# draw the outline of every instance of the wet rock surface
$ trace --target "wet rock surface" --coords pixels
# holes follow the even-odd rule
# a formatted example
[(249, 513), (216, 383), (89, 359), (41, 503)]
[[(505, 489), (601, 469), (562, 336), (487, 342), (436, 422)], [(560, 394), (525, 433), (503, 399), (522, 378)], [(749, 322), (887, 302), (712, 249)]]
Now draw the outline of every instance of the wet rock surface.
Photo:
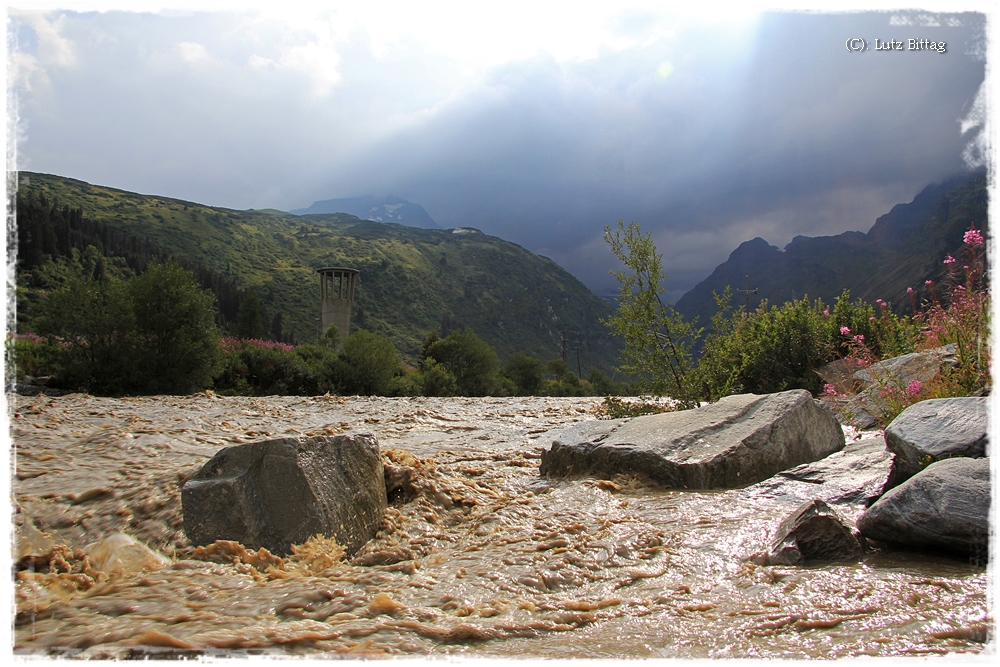
[(869, 437), (847, 444), (844, 449), (815, 462), (804, 464), (779, 472), (775, 476), (744, 489), (744, 494), (748, 499), (764, 497), (792, 502), (803, 502), (817, 498), (834, 505), (859, 505), (867, 507), (881, 496), (890, 473), (892, 458), (880, 433), (877, 437)]
[(972, 555), (984, 561), (989, 534), (990, 486), (990, 466), (988, 458), (971, 459), (962, 457), (938, 461), (889, 491), (870, 507), (858, 521), (858, 527), (864, 536), (873, 540), (914, 548), (936, 548)]
[(542, 452), (541, 475), (562, 476), (637, 474), (667, 488), (684, 489), (737, 488), (763, 480), (786, 468), (822, 458), (844, 447), (844, 434), (832, 413), (816, 403), (807, 391), (797, 390), (765, 395), (746, 394), (726, 397), (715, 403), (697, 409), (582, 425), (556, 434), (550, 449)]
[(885, 440), (889, 449), (895, 456), (887, 489), (898, 485), (919, 472), (935, 461), (955, 457), (966, 457), (979, 458), (987, 455), (988, 437), (988, 397), (961, 397), (955, 398), (924, 400), (908, 407), (885, 428)]
[(779, 525), (768, 551), (754, 559), (762, 565), (796, 565), (819, 562), (846, 561), (857, 561), (863, 553), (864, 545), (860, 538), (827, 503), (819, 499), (813, 499), (800, 506)]
[[(913, 551), (869, 551), (863, 563), (829, 563), (803, 567), (754, 565), (746, 557), (768, 548), (773, 530), (799, 503), (765, 496), (749, 498), (743, 490), (678, 492), (644, 485), (631, 475), (576, 480), (539, 477), (539, 457), (555, 430), (592, 422), (599, 399), (549, 398), (400, 398), (312, 397), (224, 398), (208, 395), (114, 399), (72, 395), (63, 397), (9, 396), (14, 472), (15, 525), (36, 527), (15, 576), (13, 643), (17, 655), (118, 659), (142, 657), (352, 657), (459, 656), (473, 658), (789, 658), (793, 659), (988, 653), (993, 625), (985, 570), (961, 559)], [(397, 490), (376, 536), (348, 560), (331, 540), (296, 545), (295, 555), (280, 559), (227, 541), (196, 549), (182, 531), (181, 488), (222, 446), (287, 437), (377, 433), (384, 464)], [(105, 575), (90, 568), (84, 547), (121, 531), (169, 559), (169, 565), (131, 575)], [(837, 505), (842, 516), (860, 505)]]
[(352, 556), (374, 536), (385, 514), (387, 500), (382, 463), (377, 438), (372, 433), (276, 439), (227, 447), (217, 452), (181, 490), (185, 532), (194, 545), (207, 545), (219, 540), (233, 540), (253, 549), (264, 548), (273, 553), (287, 555), (292, 544), (301, 544), (317, 534), (333, 537)]

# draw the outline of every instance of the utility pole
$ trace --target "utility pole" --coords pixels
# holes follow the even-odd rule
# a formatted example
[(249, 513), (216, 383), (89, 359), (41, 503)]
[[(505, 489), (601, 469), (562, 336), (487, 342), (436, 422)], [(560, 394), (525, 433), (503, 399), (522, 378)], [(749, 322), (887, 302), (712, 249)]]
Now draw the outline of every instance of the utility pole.
[(561, 357), (564, 363), (568, 365), (568, 325), (564, 325), (564, 330), (562, 335), (561, 352)]
[(750, 294), (758, 294), (758, 288), (749, 289), (749, 278), (746, 274), (746, 289), (741, 289), (737, 288), (737, 291), (744, 292), (746, 296), (745, 308), (745, 312), (749, 314), (749, 308)]

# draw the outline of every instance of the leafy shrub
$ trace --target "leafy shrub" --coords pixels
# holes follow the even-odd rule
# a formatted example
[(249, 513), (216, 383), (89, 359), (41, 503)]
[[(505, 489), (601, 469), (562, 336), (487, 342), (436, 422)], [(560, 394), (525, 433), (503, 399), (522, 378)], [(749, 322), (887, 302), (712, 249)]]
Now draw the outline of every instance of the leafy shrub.
[(812, 304), (806, 299), (788, 302), (781, 306), (771, 306), (765, 301), (752, 313), (739, 312), (728, 318), (728, 291), (717, 298), (720, 308), (713, 320), (714, 330), (707, 340), (698, 369), (706, 399), (713, 401), (727, 395), (739, 393), (769, 393), (798, 388), (807, 389), (815, 393), (819, 391), (820, 379), (813, 371), (828, 360), (832, 353), (828, 340), (828, 329), (820, 300)]
[(218, 330), (215, 324), (215, 299), (211, 292), (198, 287), (193, 275), (175, 263), (151, 263), (146, 272), (128, 282), (133, 307), (136, 342), (136, 354), (132, 361), (138, 368), (138, 384), (144, 393), (169, 394), (185, 394), (207, 387), (211, 381), (220, 355)]
[(314, 395), (325, 392), (320, 391), (320, 378), (304, 357), (287, 345), (258, 340), (241, 340), (233, 338), (224, 338), (221, 345), (225, 353), (221, 371), (215, 376), (214, 387), (219, 394), (259, 396), (276, 395)]
[(213, 296), (198, 287), (192, 274), (173, 262), (162, 264), (153, 262), (142, 275), (127, 281), (107, 276), (103, 279), (87, 279), (69, 276), (62, 287), (53, 291), (35, 304), (34, 324), (38, 333), (46, 337), (55, 352), (51, 368), (56, 386), (106, 395), (163, 393), (182, 394), (205, 388), (210, 382), (220, 355)]
[(457, 382), (454, 374), (433, 358), (429, 357), (422, 362), (422, 369), (419, 374), (420, 394), (426, 396), (454, 396), (457, 390)]
[(54, 366), (55, 359), (59, 350), (45, 339), (34, 333), (30, 332), (25, 334), (8, 336), (8, 357), (13, 363), (8, 366), (8, 371), (14, 371), (14, 377), (8, 377), (8, 381), (20, 381), (26, 376), (38, 377), (51, 373)]
[(476, 335), (471, 329), (465, 328), (453, 331), (446, 337), (427, 345), (426, 358), (432, 359), (442, 366), (455, 377), (456, 394), (466, 396), (485, 396), (495, 392), (497, 381), (496, 376), (499, 364), (496, 353), (491, 346)]
[(595, 395), (606, 396), (619, 396), (627, 394), (629, 391), (625, 383), (616, 382), (608, 378), (607, 374), (597, 368), (592, 368), (587, 378), (587, 382), (591, 385)]
[(544, 373), (546, 364), (540, 359), (521, 353), (516, 353), (509, 358), (503, 366), (502, 375), (512, 382), (513, 389), (512, 394), (520, 396), (528, 396), (537, 395), (542, 388), (545, 381)]
[(395, 345), (389, 339), (363, 330), (357, 330), (346, 339), (340, 358), (343, 362), (338, 383), (343, 393), (365, 395), (385, 395), (389, 393), (391, 380), (402, 370)]
[(630, 418), (673, 411), (678, 408), (676, 403), (665, 403), (657, 401), (639, 400), (631, 401), (612, 396), (606, 396), (601, 405), (597, 407), (594, 411), (598, 419), (609, 419)]

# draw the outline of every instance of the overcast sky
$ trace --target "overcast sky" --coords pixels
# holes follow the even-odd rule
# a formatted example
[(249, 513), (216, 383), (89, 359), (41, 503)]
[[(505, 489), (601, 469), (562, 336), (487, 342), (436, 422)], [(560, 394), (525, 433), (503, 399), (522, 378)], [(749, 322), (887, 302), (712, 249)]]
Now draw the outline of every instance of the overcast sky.
[[(473, 226), (554, 259), (599, 294), (614, 293), (613, 258), (602, 238), (603, 227), (621, 218), (652, 232), (664, 259), (672, 301), (707, 275), (741, 243), (758, 235), (781, 247), (797, 235), (822, 235), (866, 229), (894, 204), (912, 199), (924, 186), (982, 162), (986, 38), (983, 14), (916, 12), (814, 12), (757, 13), (702, 3), (686, 14), (672, 14), (658, 2), (548, 3), (363, 3), (353, 0), (319, 13), (293, 2), (262, 4), (251, 10), (192, 11), (192, 2), (148, 6), (149, 11), (112, 11), (113, 3), (18, 3), (24, 10), (8, 9), (8, 118), (17, 125), (16, 166), (133, 191), (234, 208), (303, 208), (316, 200), (388, 193), (421, 204), (442, 227)], [(909, 38), (947, 42), (946, 52), (907, 49)], [(904, 50), (875, 50), (875, 40), (903, 42)], [(851, 52), (850, 38), (866, 40), (867, 51)]]

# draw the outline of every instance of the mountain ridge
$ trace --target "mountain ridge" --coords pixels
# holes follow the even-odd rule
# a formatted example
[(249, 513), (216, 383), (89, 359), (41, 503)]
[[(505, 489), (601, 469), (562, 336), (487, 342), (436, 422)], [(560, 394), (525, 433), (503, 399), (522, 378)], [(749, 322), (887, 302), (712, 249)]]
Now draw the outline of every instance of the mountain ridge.
[[(244, 211), (207, 206), (177, 199), (133, 193), (53, 175), (20, 171), (17, 199), (44, 197), (53, 209), (79, 209), (82, 217), (117, 232), (131, 234), (166, 254), (211, 268), (222, 279), (244, 290), (254, 288), (269, 314), (281, 313), (286, 330), (291, 330), (300, 343), (318, 338), (319, 280), (315, 269), (324, 266), (348, 266), (362, 271), (352, 314), (352, 329), (363, 328), (391, 339), (406, 359), (415, 360), (424, 337), (434, 328), (441, 334), (468, 325), (505, 358), (519, 351), (548, 360), (560, 356), (563, 333), (567, 328), (579, 342), (584, 373), (591, 366), (611, 371), (617, 356), (618, 344), (600, 321), (614, 310), (564, 269), (518, 245), (485, 234), (384, 224), (340, 213), (297, 216), (272, 210)], [(72, 222), (56, 234), (69, 235)], [(18, 305), (18, 318), (31, 317)], [(98, 247), (101, 238), (92, 235), (89, 242)]]
[[(899, 315), (911, 312), (906, 288), (912, 287), (921, 299), (928, 296), (924, 280), (940, 281), (946, 274), (942, 261), (949, 254), (958, 257), (964, 233), (971, 223), (984, 231), (988, 229), (986, 172), (976, 171), (926, 186), (911, 202), (896, 204), (889, 212), (878, 217), (868, 232), (850, 231), (834, 236), (811, 237), (797, 236), (781, 250), (759, 237), (742, 243), (708, 277), (682, 296), (673, 306), (687, 319), (698, 318), (699, 325), (707, 325), (716, 309), (712, 293), (733, 287), (733, 306), (756, 308), (764, 299), (774, 305), (806, 296), (830, 303), (846, 288), (853, 297), (872, 303), (883, 298)], [(758, 291), (746, 297), (739, 290), (745, 289), (748, 275), (749, 289)]]
[(364, 220), (399, 224), (428, 229), (441, 229), (422, 206), (392, 195), (382, 197), (374, 195), (368, 195), (360, 197), (331, 199), (315, 201), (310, 207), (289, 211), (294, 215), (341, 213), (352, 215)]

